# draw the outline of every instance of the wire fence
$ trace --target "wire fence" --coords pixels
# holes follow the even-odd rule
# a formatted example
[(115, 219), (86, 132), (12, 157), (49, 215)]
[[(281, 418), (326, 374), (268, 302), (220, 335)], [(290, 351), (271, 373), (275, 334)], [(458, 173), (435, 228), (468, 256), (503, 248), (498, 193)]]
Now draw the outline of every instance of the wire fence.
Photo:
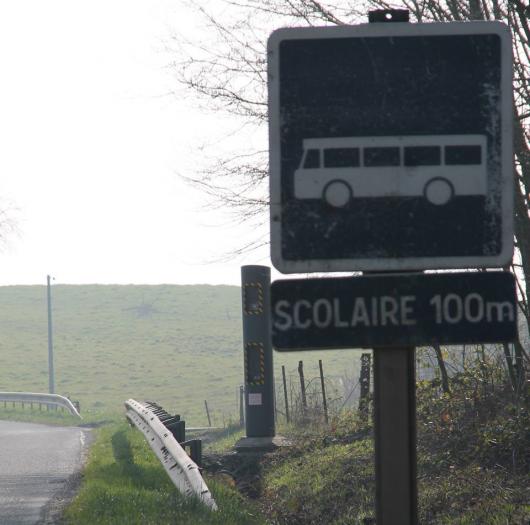
[[(318, 360), (300, 361), (298, 367), (288, 367), (282, 366), (280, 370), (276, 369), (275, 382), (275, 412), (277, 421), (299, 423), (309, 421), (330, 419), (347, 410), (357, 410), (362, 406), (360, 400), (363, 389), (362, 366), (361, 359), (352, 361), (352, 367), (339, 375), (326, 373), (326, 360), (320, 362), (324, 372), (318, 373)], [(501, 345), (476, 345), (469, 345), (442, 347), (442, 356), (449, 377), (455, 377), (474, 364), (495, 362), (506, 369), (506, 363)], [(416, 350), (416, 380), (436, 382), (440, 377), (440, 365), (432, 347), (423, 347)], [(210, 408), (213, 425), (219, 426), (244, 425), (244, 385), (237, 385), (234, 389), (234, 411), (230, 413)], [(366, 411), (370, 402), (373, 390), (373, 376), (371, 368), (371, 351), (361, 354), (370, 357), (368, 364), (368, 374), (364, 378), (365, 383)]]

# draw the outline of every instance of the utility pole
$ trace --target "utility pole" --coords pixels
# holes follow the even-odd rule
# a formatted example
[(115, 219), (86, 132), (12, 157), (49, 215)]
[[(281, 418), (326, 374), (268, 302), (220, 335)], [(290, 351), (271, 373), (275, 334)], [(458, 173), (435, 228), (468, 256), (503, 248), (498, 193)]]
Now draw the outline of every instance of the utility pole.
[(47, 274), (47, 300), (48, 322), (48, 360), (49, 382), (49, 393), (55, 393), (54, 371), (53, 356), (53, 348), (52, 325), (51, 295), (51, 285), (50, 287), (51, 276)]

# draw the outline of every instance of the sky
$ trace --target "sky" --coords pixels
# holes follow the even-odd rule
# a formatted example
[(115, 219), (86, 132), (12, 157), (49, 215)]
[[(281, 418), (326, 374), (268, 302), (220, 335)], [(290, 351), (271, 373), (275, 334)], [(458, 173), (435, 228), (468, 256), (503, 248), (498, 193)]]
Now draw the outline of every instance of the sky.
[(214, 144), (221, 151), (232, 146), (219, 141), (231, 124), (225, 115), (216, 115), (200, 110), (196, 101), (176, 84), (174, 71), (169, 65), (175, 59), (168, 45), (174, 35), (200, 36), (201, 20), (180, 0), (23, 0), (0, 3), (0, 185), (0, 208), (8, 209), (17, 226), (17, 235), (10, 235), (0, 251), (0, 285), (45, 284), (47, 273), (55, 277), (55, 283), (220, 284), (239, 284), (241, 264), (270, 264), (267, 248), (227, 261), (225, 255), (252, 240), (256, 234), (253, 226), (236, 224), (226, 210), (212, 208), (204, 194), (182, 181), (178, 174), (192, 175), (204, 159), (203, 144)]

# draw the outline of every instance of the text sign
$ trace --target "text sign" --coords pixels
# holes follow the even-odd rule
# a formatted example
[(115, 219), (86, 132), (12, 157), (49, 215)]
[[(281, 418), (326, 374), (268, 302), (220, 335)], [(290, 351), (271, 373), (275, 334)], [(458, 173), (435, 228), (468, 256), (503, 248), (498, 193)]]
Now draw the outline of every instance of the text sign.
[(485, 267), (501, 267), (511, 260), (513, 249), (512, 47), (509, 28), (500, 22), (473, 22), (467, 23), (383, 24), (363, 24), (355, 26), (279, 29), (269, 38), (269, 122), (271, 209), (271, 255), (274, 266), (283, 273), (346, 271), (375, 271)]
[(379, 275), (361, 277), (284, 280), (275, 281), (271, 286), (272, 308), (272, 340), (274, 348), (279, 351), (343, 348), (405, 346), (415, 346), (435, 344), (497, 343), (514, 341), (517, 336), (515, 279), (512, 274), (505, 272), (458, 272), (460, 273)]

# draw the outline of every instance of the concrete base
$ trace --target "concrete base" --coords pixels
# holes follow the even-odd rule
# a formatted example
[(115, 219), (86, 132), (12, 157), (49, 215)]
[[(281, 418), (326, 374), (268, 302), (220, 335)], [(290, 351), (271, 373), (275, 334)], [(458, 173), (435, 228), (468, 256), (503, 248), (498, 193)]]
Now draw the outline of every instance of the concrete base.
[(281, 447), (290, 446), (291, 442), (284, 437), (279, 435), (272, 437), (243, 437), (237, 441), (234, 448), (238, 452), (260, 452), (271, 451)]

